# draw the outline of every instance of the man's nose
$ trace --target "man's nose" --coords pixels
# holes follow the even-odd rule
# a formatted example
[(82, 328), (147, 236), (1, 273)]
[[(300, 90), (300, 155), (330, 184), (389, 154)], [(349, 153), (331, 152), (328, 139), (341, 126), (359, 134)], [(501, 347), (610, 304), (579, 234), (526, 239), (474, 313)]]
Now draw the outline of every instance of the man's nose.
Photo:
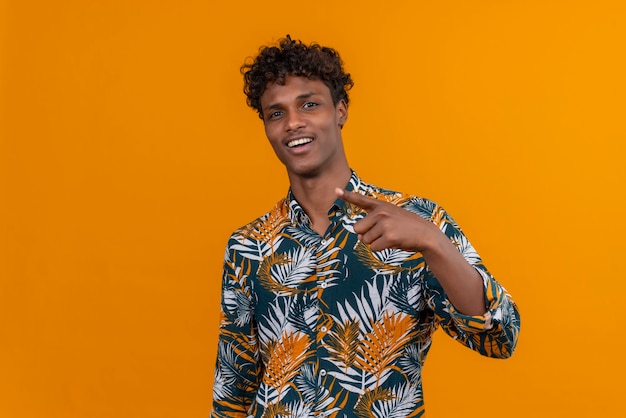
[(287, 115), (287, 127), (288, 131), (293, 131), (305, 126), (305, 121), (299, 113), (300, 112), (289, 112)]

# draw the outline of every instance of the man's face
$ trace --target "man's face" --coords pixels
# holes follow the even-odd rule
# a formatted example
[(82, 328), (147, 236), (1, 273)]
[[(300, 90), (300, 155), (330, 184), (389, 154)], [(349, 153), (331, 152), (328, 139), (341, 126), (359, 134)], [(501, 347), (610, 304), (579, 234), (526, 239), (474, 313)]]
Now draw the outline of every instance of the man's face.
[(328, 87), (322, 81), (295, 76), (287, 76), (284, 85), (274, 84), (269, 85), (261, 97), (261, 104), (266, 135), (280, 161), (285, 165), (290, 176), (315, 177), (326, 171), (330, 172), (346, 163), (341, 136), (341, 128), (347, 119), (347, 108), (345, 102), (341, 100), (335, 107)]

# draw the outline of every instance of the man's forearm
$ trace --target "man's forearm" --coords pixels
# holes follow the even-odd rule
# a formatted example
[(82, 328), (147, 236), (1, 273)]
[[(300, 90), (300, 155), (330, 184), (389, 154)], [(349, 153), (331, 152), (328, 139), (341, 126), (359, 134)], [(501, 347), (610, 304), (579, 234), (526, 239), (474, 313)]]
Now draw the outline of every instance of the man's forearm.
[(441, 235), (429, 248), (422, 250), (422, 254), (427, 263), (428, 267), (440, 283), (453, 305), (460, 313), (473, 316), (484, 315), (486, 311), (483, 281), (479, 273), (468, 262), (445, 235)]

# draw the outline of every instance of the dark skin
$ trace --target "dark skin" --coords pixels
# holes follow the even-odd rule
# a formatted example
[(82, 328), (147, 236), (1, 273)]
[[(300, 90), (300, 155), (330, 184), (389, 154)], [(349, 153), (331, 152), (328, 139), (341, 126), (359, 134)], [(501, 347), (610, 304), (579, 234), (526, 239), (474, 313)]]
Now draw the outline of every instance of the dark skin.
[(429, 267), (443, 287), (451, 301), (457, 310), (468, 315), (483, 315), (486, 311), (481, 277), (477, 271), (470, 265), (447, 237), (432, 223), (411, 212), (389, 203), (337, 188), (336, 195), (345, 201), (355, 205), (366, 211), (367, 215), (354, 225), (354, 230), (362, 242), (369, 245), (374, 252), (389, 248), (393, 248), (422, 253)]

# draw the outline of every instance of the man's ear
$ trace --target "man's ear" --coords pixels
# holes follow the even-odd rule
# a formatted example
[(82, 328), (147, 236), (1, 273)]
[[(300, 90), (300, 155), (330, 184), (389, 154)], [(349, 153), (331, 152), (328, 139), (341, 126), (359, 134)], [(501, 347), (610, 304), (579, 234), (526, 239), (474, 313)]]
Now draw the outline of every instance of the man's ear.
[(336, 108), (338, 120), (340, 128), (343, 128), (344, 125), (347, 120), (348, 114), (348, 108), (346, 102), (342, 99), (337, 103)]

